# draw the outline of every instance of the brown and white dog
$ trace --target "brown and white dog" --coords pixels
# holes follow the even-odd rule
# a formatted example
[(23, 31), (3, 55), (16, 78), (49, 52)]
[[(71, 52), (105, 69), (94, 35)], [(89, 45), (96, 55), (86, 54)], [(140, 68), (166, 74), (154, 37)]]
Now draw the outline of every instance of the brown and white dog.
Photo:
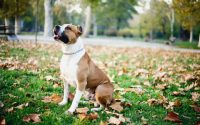
[(90, 90), (88, 91), (95, 95), (95, 98), (96, 102), (101, 106), (98, 108), (94, 108), (91, 110), (98, 110), (102, 108), (102, 106), (106, 106), (110, 104), (113, 98), (112, 96), (114, 89), (114, 88), (109, 79), (102, 70), (99, 69), (90, 58), (84, 48), (83, 43), (80, 37), (82, 33), (82, 28), (79, 26), (74, 25), (70, 24), (65, 24), (61, 26), (59, 25), (55, 26), (54, 31), (54, 39), (57, 41), (61, 41), (62, 47), (63, 56), (62, 56), (60, 65), (61, 75), (64, 81), (64, 94), (62, 102), (59, 103), (59, 105), (65, 105), (68, 101), (69, 85), (76, 87), (76, 91), (75, 96), (72, 103), (70, 107), (67, 111), (66, 113), (70, 113), (71, 114), (75, 111), (78, 106), (80, 99), (82, 96), (85, 90)]

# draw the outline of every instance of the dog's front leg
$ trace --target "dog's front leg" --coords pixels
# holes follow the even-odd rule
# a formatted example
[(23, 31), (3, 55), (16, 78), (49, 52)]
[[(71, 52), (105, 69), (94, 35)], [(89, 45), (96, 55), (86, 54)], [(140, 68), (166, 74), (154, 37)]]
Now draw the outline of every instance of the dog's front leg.
[(67, 113), (72, 114), (73, 114), (76, 109), (77, 108), (81, 98), (85, 90), (85, 87), (87, 82), (82, 82), (84, 83), (79, 83), (77, 86), (75, 96), (71, 105), (67, 112)]
[(65, 80), (64, 82), (64, 94), (63, 99), (59, 104), (59, 105), (63, 105), (67, 104), (68, 100), (69, 90), (69, 86), (67, 82)]

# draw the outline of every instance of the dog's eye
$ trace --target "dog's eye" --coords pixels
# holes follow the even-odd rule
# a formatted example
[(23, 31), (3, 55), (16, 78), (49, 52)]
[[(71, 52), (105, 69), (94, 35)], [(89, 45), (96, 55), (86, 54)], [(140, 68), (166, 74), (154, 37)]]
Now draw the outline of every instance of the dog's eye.
[(69, 30), (70, 30), (72, 29), (68, 26), (64, 29)]

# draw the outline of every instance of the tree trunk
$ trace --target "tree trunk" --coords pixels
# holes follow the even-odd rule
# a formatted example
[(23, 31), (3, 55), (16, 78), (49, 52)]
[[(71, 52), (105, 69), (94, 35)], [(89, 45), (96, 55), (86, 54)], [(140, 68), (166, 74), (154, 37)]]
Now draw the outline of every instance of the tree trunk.
[(93, 36), (95, 36), (96, 38), (97, 34), (97, 28), (96, 17), (93, 13)]
[(81, 36), (86, 37), (88, 36), (91, 24), (91, 8), (92, 7), (88, 6), (85, 11), (86, 18), (85, 19), (85, 24), (83, 34), (83, 35)]
[(153, 30), (151, 30), (150, 33), (150, 41), (154, 40), (153, 39)]
[(44, 31), (44, 35), (45, 37), (52, 36), (53, 23), (53, 19), (52, 4), (52, 0), (45, 0), (44, 2), (45, 14), (45, 18)]
[(190, 31), (190, 39), (189, 40), (191, 44), (193, 40), (193, 28), (191, 26)]
[(200, 49), (200, 35), (199, 33), (199, 39), (198, 46)]
[(170, 38), (171, 38), (175, 37), (173, 36), (174, 32), (174, 19), (175, 21), (174, 14), (174, 10), (175, 9), (171, 8), (171, 14), (170, 27), (171, 34)]
[[(10, 26), (11, 24), (9, 19), (8, 18), (4, 18), (4, 20), (5, 26), (11, 27)], [(9, 33), (10, 31), (10, 29), (8, 29), (7, 28), (6, 33)]]
[(15, 34), (18, 34), (20, 31), (20, 20), (18, 16), (15, 16)]

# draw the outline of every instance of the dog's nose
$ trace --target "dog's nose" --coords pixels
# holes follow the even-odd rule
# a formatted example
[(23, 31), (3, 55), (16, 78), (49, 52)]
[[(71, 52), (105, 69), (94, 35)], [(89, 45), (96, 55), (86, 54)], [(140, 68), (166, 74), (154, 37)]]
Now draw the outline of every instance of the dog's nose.
[(54, 29), (54, 34), (57, 35), (60, 29), (60, 26), (58, 25), (56, 25)]
[(57, 25), (55, 27), (56, 30), (60, 29), (60, 27), (61, 26)]

